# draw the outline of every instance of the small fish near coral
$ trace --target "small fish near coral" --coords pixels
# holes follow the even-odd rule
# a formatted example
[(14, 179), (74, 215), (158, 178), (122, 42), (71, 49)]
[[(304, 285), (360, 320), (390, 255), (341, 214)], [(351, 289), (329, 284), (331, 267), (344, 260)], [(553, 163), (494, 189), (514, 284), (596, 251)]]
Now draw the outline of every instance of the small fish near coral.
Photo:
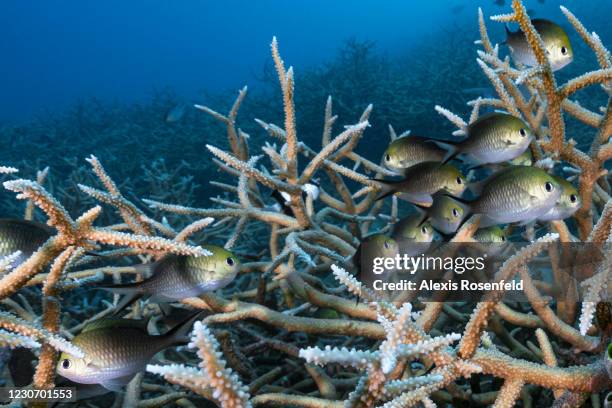
[[(187, 115), (182, 104), (168, 110), (168, 101), (155, 105), (153, 120), (181, 143), (183, 134), (206, 134), (205, 149), (207, 190), (219, 192), (207, 206), (191, 194), (197, 186), (193, 178), (176, 176), (194, 167), (186, 161), (176, 173), (161, 161), (149, 167), (145, 162), (137, 182), (115, 178), (121, 167), (102, 164), (116, 159), (104, 149), (83, 163), (66, 159), (59, 168), (75, 167), (68, 177), (47, 177), (47, 171), (34, 172), (40, 157), (17, 157), (0, 167), (3, 188), (0, 204), (8, 215), (0, 220), (0, 360), (2, 384), (49, 390), (67, 384), (83, 391), (79, 401), (64, 406), (129, 407), (223, 407), (371, 408), (488, 406), (501, 407), (590, 407), (611, 405), (612, 357), (609, 279), (611, 271), (612, 181), (608, 173), (612, 157), (611, 55), (601, 38), (565, 7), (560, 8), (572, 31), (550, 20), (531, 18), (522, 0), (496, 0), (488, 5), (506, 12), (492, 17), (498, 33), (490, 32), (484, 12), (462, 3), (446, 7), (457, 26), (473, 13), (479, 27), (476, 62), (470, 55), (479, 83), (426, 91), (436, 97), (425, 104), (431, 115), (448, 119), (433, 131), (397, 135), (387, 121), (389, 112), (400, 111), (402, 123), (420, 123), (425, 111), (384, 106), (363, 104), (359, 113), (346, 108), (351, 103), (381, 89), (385, 100), (404, 91), (412, 101), (418, 92), (392, 76), (406, 75), (419, 84), (431, 76), (431, 61), (386, 76), (385, 86), (364, 80), (380, 71), (363, 52), (341, 54), (342, 69), (356, 71), (362, 82), (323, 74), (314, 84), (283, 61), (276, 37), (271, 44), (275, 101), (253, 98), (264, 107), (252, 116), (245, 86), (225, 113), (197, 104), (198, 114)], [(448, 289), (437, 290), (435, 302), (408, 296), (409, 289), (383, 294), (359, 279), (368, 262), (377, 258), (396, 258), (401, 254), (426, 258), (440, 248), (438, 240), (495, 248), (484, 272), (501, 288), (486, 292), (476, 300), (445, 301)], [(302, 95), (328, 90), (341, 90), (342, 95), (328, 97), (323, 110), (303, 102)], [(458, 49), (452, 49), (445, 75), (471, 67), (457, 67)], [(486, 80), (490, 89), (469, 99), (462, 90), (481, 85)], [(140, 110), (134, 109), (137, 120), (121, 131), (136, 131), (143, 126)], [(300, 122), (311, 111), (322, 112), (322, 123)], [(100, 131), (80, 121), (79, 136)], [(167, 140), (151, 131), (149, 149)], [(565, 260), (564, 246), (572, 246), (578, 256)], [(516, 298), (504, 284), (521, 282)], [(580, 248), (595, 248), (600, 257), (588, 257)], [(282, 121), (281, 125), (261, 119), (263, 113)], [(125, 155), (119, 162), (127, 163), (141, 156)], [(38, 145), (32, 144), (32, 155), (44, 154)], [(200, 132), (207, 120), (219, 122)], [(497, 37), (508, 24), (507, 39)], [(378, 131), (389, 128), (389, 141)], [(596, 59), (574, 54), (590, 52)]]

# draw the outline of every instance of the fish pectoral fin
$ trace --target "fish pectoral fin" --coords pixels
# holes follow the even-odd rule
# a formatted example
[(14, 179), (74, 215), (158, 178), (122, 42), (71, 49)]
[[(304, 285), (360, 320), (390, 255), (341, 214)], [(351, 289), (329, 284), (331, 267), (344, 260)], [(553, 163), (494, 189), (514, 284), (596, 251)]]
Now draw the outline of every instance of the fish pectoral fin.
[(403, 192), (397, 195), (399, 199), (413, 203), (419, 205), (423, 207), (429, 207), (432, 205), (433, 201), (431, 194), (417, 193), (407, 193)]
[(96, 364), (94, 364), (90, 358), (86, 357), (85, 356), (83, 360), (84, 362), (86, 367), (97, 367)]
[(539, 197), (533, 194), (527, 190), (523, 188), (520, 188), (521, 191), (528, 197), (531, 202), (532, 203), (536, 203), (540, 201)]
[(532, 203), (538, 203), (540, 201), (539, 197), (531, 194), (529, 194), (529, 196), (531, 200)]

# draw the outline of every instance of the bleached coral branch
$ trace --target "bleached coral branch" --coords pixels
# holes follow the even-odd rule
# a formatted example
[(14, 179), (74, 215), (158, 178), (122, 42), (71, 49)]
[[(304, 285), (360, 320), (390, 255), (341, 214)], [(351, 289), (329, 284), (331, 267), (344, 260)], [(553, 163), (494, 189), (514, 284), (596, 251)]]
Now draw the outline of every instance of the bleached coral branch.
[[(438, 105), (436, 105), (435, 110), (440, 114), (448, 119), (452, 123), (459, 128), (463, 135), (466, 133), (467, 127), (467, 123), (460, 117), (449, 110)], [(456, 134), (459, 135), (461, 134)]]
[(37, 183), (29, 180), (21, 179), (17, 180), (7, 181), (3, 183), (5, 188), (16, 193), (18, 199), (29, 199), (42, 210), (46, 213), (49, 218), (48, 224), (58, 229), (59, 232), (69, 236), (75, 227), (74, 222), (63, 206), (50, 194), (41, 186)]
[(197, 349), (197, 353), (201, 360), (200, 370), (175, 364), (167, 366), (147, 365), (147, 371), (164, 376), (167, 380), (187, 387), (204, 396), (213, 398), (224, 408), (246, 408), (251, 407), (248, 390), (241, 382), (239, 378), (226, 365), (219, 350), (219, 344), (210, 331), (203, 323), (198, 321), (194, 325), (191, 341), (188, 347)]
[(9, 313), (0, 311), (0, 328), (6, 329), (7, 331), (25, 336), (36, 342), (43, 341), (47, 343), (57, 350), (65, 352), (81, 359), (84, 355), (83, 351), (79, 348), (63, 338), (49, 332), (42, 328), (34, 326), (28, 322)]
[(321, 349), (317, 347), (310, 347), (299, 350), (299, 356), (307, 361), (307, 362), (319, 365), (325, 365), (329, 363), (335, 363), (347, 367), (352, 367), (360, 369), (364, 369), (371, 363), (379, 358), (379, 353), (375, 352), (358, 350), (354, 349), (340, 348), (325, 346), (325, 348)]
[(18, 172), (18, 169), (11, 167), (4, 166), (0, 166), (0, 174), (10, 174)]
[(22, 255), (21, 251), (17, 251), (13, 253), (4, 257), (0, 257), (0, 274), (1, 274), (10, 270), (15, 261)]
[(402, 380), (396, 380), (390, 381), (385, 384), (384, 391), (387, 397), (393, 397), (398, 395), (433, 383), (437, 383), (443, 380), (445, 378), (439, 374), (430, 374), (406, 379)]
[(360, 298), (370, 302), (377, 302), (381, 300), (376, 294), (366, 287), (347, 271), (341, 268), (336, 265), (332, 265), (331, 268), (335, 278), (342, 284), (346, 286), (349, 291)]
[(41, 344), (30, 337), (18, 334), (12, 333), (2, 329), (0, 329), (0, 347), (6, 347), (11, 348), (23, 347), (33, 349), (40, 348)]
[(397, 358), (411, 357), (421, 355), (427, 355), (440, 348), (447, 346), (460, 339), (461, 335), (457, 333), (452, 333), (426, 340), (421, 340), (414, 344), (402, 344), (396, 347), (395, 352)]
[(195, 233), (207, 227), (214, 222), (215, 219), (211, 217), (207, 217), (202, 219), (195, 221), (184, 228), (175, 236), (175, 241), (180, 242), (186, 242), (189, 237)]
[(608, 258), (606, 257), (598, 267), (595, 274), (588, 279), (582, 282), (582, 285), (585, 293), (581, 309), (581, 312), (579, 320), (579, 328), (581, 335), (586, 335), (591, 326), (596, 309), (597, 303), (607, 298), (608, 290), (608, 285), (610, 282), (610, 269), (612, 268), (612, 264)]
[(322, 149), (310, 162), (301, 175), (299, 181), (300, 184), (304, 184), (310, 180), (318, 168), (322, 166), (325, 159), (334, 153), (341, 145), (343, 143), (355, 134), (363, 131), (370, 123), (366, 121), (353, 126), (350, 126)]
[(387, 325), (383, 325), (387, 332), (386, 340), (380, 345), (381, 359), (381, 368), (384, 374), (388, 374), (394, 369), (397, 362), (398, 355), (397, 350), (403, 340), (406, 336), (410, 324), (412, 324), (412, 306), (410, 303), (406, 303), (397, 311), (397, 318), (392, 323), (383, 317), (384, 321), (388, 323)]

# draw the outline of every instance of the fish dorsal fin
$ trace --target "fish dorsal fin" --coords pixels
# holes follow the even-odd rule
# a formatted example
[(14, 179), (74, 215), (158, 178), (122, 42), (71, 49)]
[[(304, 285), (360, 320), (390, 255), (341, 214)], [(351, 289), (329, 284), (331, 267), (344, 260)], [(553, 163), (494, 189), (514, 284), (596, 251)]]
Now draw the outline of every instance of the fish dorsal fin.
[(130, 319), (115, 317), (109, 317), (107, 318), (99, 319), (89, 323), (82, 329), (81, 333), (85, 333), (90, 331), (102, 329), (117, 328), (133, 328), (145, 331), (147, 331), (147, 327), (150, 319), (151, 318), (135, 320), (137, 319)]
[(184, 320), (176, 325), (171, 329), (166, 332), (163, 336), (165, 338), (172, 344), (185, 344), (189, 343), (191, 337), (192, 327), (196, 320), (203, 318), (205, 315), (202, 310), (189, 316)]

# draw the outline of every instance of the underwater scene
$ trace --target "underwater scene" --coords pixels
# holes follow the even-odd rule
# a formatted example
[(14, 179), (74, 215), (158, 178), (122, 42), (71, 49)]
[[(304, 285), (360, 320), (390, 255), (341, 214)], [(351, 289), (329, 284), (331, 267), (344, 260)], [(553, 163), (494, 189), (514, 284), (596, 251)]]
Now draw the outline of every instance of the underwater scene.
[(323, 1), (236, 1), (5, 1), (1, 15), (0, 126), (0, 407), (216, 407), (379, 408), (434, 407), (612, 407), (612, 160), (612, 4), (609, 0)]

